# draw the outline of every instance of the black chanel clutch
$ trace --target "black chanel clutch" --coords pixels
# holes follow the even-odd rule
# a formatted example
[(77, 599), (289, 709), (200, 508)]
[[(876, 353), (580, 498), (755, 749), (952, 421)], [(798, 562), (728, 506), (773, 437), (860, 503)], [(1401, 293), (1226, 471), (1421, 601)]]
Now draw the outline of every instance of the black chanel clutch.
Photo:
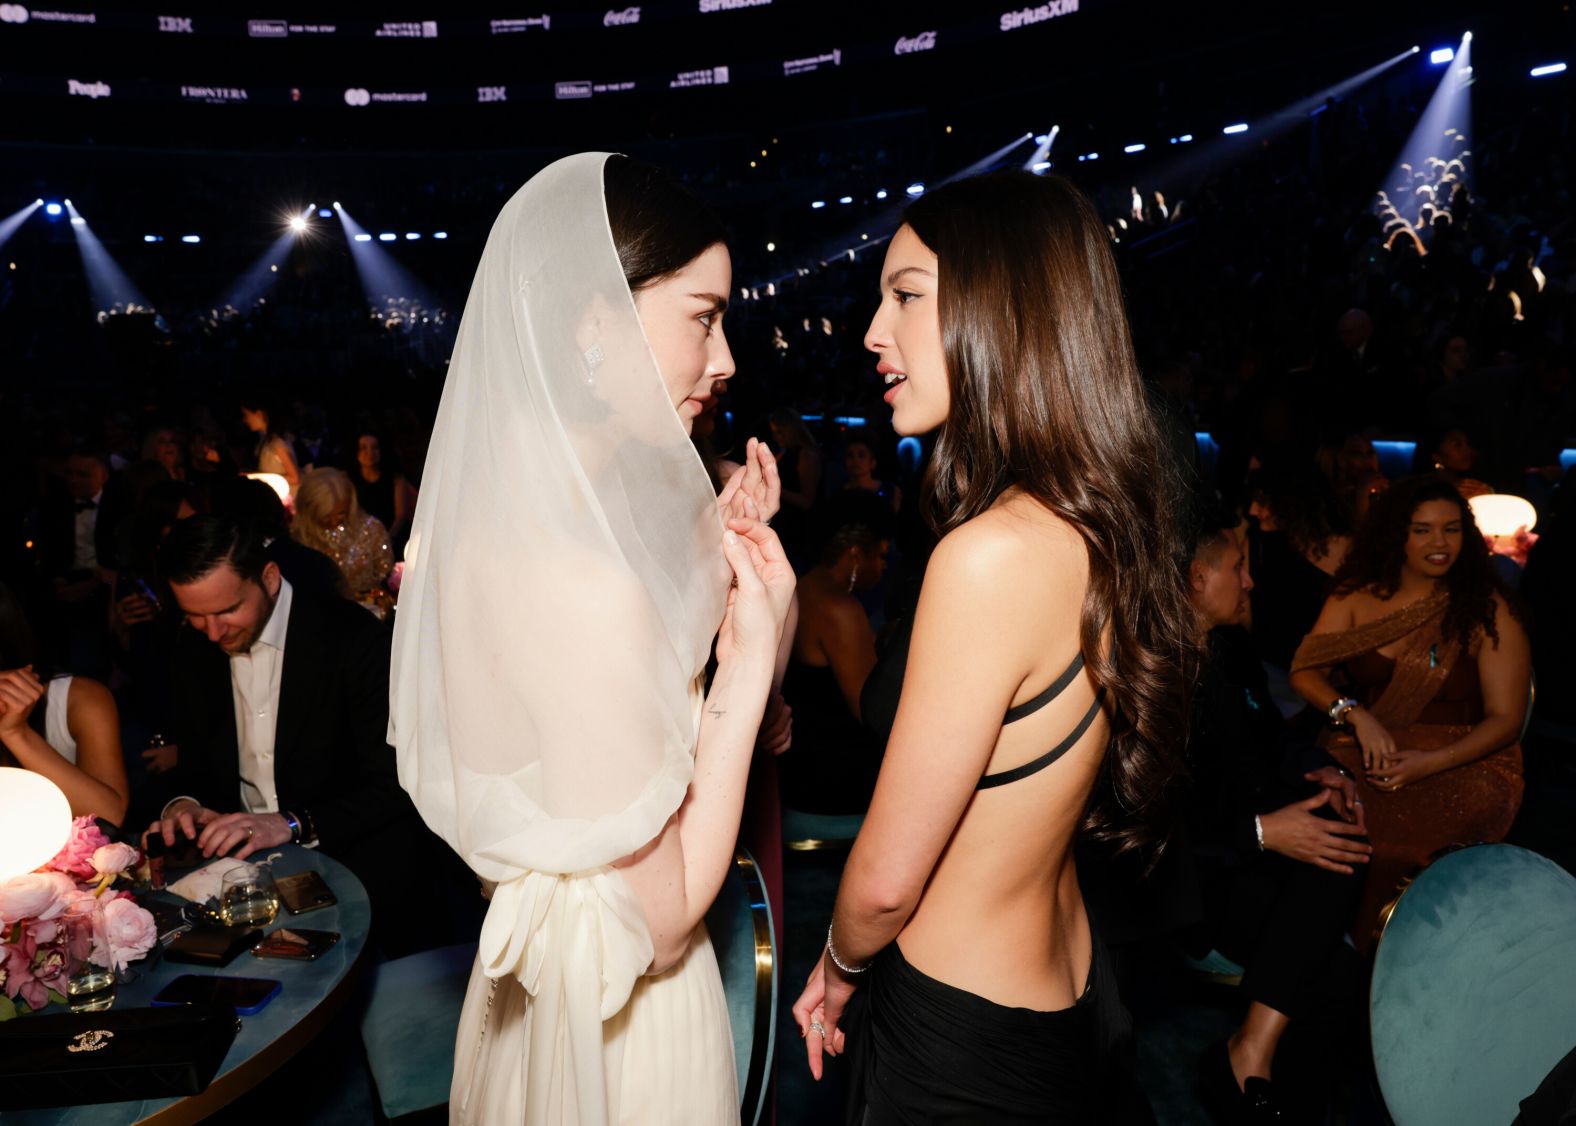
[(191, 1095), (202, 1092), (213, 1079), (236, 1035), (240, 1022), (228, 1004), (132, 1009), (96, 1013), (27, 1015), (0, 1023), (0, 1109), (27, 1109)]

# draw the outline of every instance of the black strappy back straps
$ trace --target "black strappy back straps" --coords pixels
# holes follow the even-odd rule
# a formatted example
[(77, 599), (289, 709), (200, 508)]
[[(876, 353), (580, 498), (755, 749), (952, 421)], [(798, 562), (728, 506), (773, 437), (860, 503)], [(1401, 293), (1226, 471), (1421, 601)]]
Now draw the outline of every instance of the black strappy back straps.
[(1043, 691), (1027, 702), (1009, 709), (1004, 720), (1004, 725), (1015, 722), (1041, 709), (1055, 698), (1071, 684), (1076, 676), (1084, 667), (1084, 656), (1079, 652), (1065, 671)]
[[(1103, 686), (1096, 694), (1093, 704), (1070, 734), (1047, 753), (1025, 764), (993, 774), (982, 776), (976, 789), (992, 788), (1030, 776), (1053, 763), (1075, 745), (1087, 731), (1101, 711), (1105, 692)], [(1081, 651), (1066, 670), (1046, 689), (1025, 703), (1009, 709), (1003, 725), (1017, 721), (1041, 709), (1069, 686), (1085, 666)]]

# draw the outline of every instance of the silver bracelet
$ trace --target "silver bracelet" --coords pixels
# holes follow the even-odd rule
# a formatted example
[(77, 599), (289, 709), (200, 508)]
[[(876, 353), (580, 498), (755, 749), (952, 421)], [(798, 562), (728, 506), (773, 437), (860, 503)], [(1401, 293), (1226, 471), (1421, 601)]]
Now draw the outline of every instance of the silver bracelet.
[(827, 937), (827, 952), (834, 965), (845, 974), (852, 975), (862, 973), (868, 970), (870, 964), (855, 968), (845, 964), (839, 957), (833, 944), (832, 931), (832, 924), (829, 922)]
[(1258, 850), (1265, 851), (1265, 846), (1263, 830), (1261, 818), (1258, 814), (1254, 816), (1254, 825), (1257, 841)]

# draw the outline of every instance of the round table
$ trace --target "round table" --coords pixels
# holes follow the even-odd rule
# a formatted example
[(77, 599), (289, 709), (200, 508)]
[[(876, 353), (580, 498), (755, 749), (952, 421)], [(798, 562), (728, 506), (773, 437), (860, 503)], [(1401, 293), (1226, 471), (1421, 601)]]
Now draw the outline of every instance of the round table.
[(281, 981), (281, 990), (259, 1014), (241, 1017), (241, 1028), (211, 1084), (201, 1093), (193, 1096), (0, 1113), (6, 1126), (123, 1126), (134, 1123), (155, 1123), (161, 1126), (199, 1122), (257, 1085), (313, 1040), (352, 993), (363, 962), (372, 914), (364, 887), (346, 867), (317, 851), (284, 845), (272, 867), (277, 877), (314, 869), (321, 874), (338, 900), (338, 905), (294, 917), (284, 909), (269, 930), (284, 926), (339, 932), (341, 941), (317, 960), (309, 962), (257, 958), (244, 952), (226, 967), (216, 968), (158, 961), (151, 969), (142, 964), (132, 966), (139, 974), (133, 983), (118, 986), (114, 1009), (144, 1007), (169, 982), (182, 974), (263, 977)]

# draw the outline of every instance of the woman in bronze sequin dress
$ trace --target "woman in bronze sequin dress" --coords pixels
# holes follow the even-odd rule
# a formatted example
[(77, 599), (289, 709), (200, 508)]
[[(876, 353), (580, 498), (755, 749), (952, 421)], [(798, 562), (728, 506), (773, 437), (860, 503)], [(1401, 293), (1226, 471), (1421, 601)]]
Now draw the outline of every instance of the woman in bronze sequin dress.
[(1294, 656), (1291, 684), (1311, 704), (1345, 721), (1325, 738), (1330, 752), (1357, 777), (1374, 853), (1353, 936), (1362, 951), (1371, 950), (1379, 914), (1403, 880), (1446, 846), (1504, 839), (1523, 798), (1522, 757), (1517, 740), (1527, 704), (1531, 671), (1528, 638), (1492, 571), (1486, 545), (1459, 491), (1434, 476), (1400, 481), (1373, 504), (1317, 622)]
[(296, 499), (296, 515), (291, 527), (292, 539), (329, 556), (338, 564), (354, 597), (363, 603), (377, 604), (376, 594), (392, 570), (393, 558), (388, 534), (379, 520), (361, 510), (353, 484), (344, 472), (330, 468), (318, 468), (305, 472)]

